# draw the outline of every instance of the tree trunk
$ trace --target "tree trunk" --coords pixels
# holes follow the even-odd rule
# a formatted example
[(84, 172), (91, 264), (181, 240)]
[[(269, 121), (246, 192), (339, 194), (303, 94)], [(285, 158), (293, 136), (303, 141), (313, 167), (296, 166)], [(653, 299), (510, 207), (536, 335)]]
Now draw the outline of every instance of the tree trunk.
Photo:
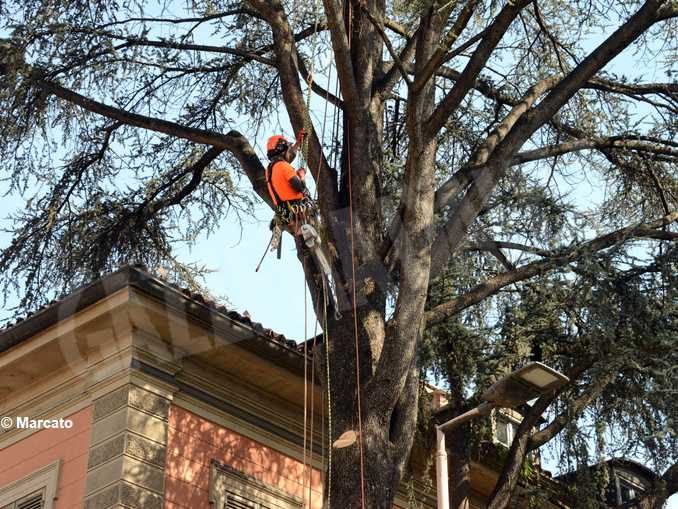
[[(391, 508), (400, 483), (413, 438), (417, 411), (417, 375), (410, 376), (394, 408), (385, 412), (373, 405), (373, 399), (365, 396), (365, 389), (361, 394), (360, 407), (361, 421), (358, 415), (358, 408), (354, 329), (352, 313), (347, 313), (340, 322), (331, 321), (329, 329), (330, 363), (331, 443), (350, 428), (360, 434), (358, 442), (346, 448), (332, 449), (329, 482), (326, 486), (329, 500), (328, 508), (358, 508)], [(367, 330), (361, 327), (360, 333), (373, 338), (379, 334), (379, 330), (368, 326)], [(399, 389), (395, 386), (384, 386), (379, 389), (390, 393)], [(361, 341), (361, 355), (365, 352), (365, 344)], [(361, 356), (360, 362), (363, 367), (366, 361)], [(369, 380), (366, 384), (361, 380), (361, 386), (369, 385)], [(414, 368), (410, 374), (416, 373)]]

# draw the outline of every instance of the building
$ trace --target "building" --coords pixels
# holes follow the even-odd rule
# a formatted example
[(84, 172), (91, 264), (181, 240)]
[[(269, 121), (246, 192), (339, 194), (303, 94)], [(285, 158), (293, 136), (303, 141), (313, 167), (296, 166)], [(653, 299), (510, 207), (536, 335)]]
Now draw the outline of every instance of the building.
[(609, 507), (618, 507), (631, 508), (640, 507), (642, 496), (652, 491), (660, 478), (656, 473), (639, 462), (625, 458), (614, 458), (585, 468), (559, 476), (557, 480), (566, 485), (575, 485), (580, 478), (591, 481), (599, 479), (602, 481), (598, 490), (598, 497), (600, 504)]
[[(294, 342), (240, 315), (154, 277), (138, 267), (124, 267), (9, 326), (0, 333), (0, 416), (4, 416), (0, 438), (0, 508), (13, 509), (195, 508), (213, 507), (287, 509), (322, 506), (323, 437), (321, 393), (318, 387), (309, 389), (313, 406), (313, 433), (304, 449), (304, 359)], [(435, 507), (434, 493), (417, 493), (421, 508)], [(407, 491), (396, 501), (400, 507), (409, 507)]]

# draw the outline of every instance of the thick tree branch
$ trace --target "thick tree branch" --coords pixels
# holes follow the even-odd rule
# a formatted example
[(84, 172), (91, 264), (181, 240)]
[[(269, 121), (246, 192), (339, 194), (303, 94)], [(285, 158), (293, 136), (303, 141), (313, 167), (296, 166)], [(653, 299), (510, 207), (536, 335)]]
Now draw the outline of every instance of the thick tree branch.
[(527, 453), (529, 440), (531, 431), (537, 426), (540, 418), (546, 410), (563, 390), (577, 380), (581, 375), (591, 364), (583, 361), (567, 373), (570, 383), (555, 390), (542, 395), (527, 411), (517, 429), (512, 443), (509, 449), (507, 458), (494, 488), (489, 498), (487, 509), (504, 509), (508, 507), (520, 477), (519, 474)]
[(369, 10), (367, 7), (363, 6), (363, 12), (372, 24), (386, 46), (389, 53), (407, 86), (411, 86), (411, 80), (409, 79), (407, 71), (393, 45), (379, 22)]
[(539, 97), (555, 85), (559, 79), (555, 76), (541, 80), (530, 88), (519, 103), (515, 105), (504, 119), (492, 132), (478, 149), (471, 159), (470, 165), (474, 166), (486, 163), (494, 149), (516, 123), (532, 106)]
[(66, 88), (54, 82), (42, 79), (38, 75), (35, 82), (45, 91), (89, 111), (120, 122), (124, 124), (149, 130), (188, 140), (193, 142), (212, 146), (216, 149), (227, 150), (233, 154), (239, 161), (258, 195), (270, 206), (271, 202), (264, 176), (264, 169), (250, 144), (239, 132), (231, 131), (225, 135), (220, 133), (189, 127), (173, 122), (146, 116), (110, 106), (93, 100)]
[(497, 172), (503, 171), (499, 165), (485, 166), (495, 148), (541, 95), (553, 86), (557, 80), (556, 76), (543, 79), (529, 89), (521, 101), (515, 105), (504, 119), (493, 131), (475, 152), (467, 170), (458, 172), (442, 186), (443, 191), (436, 192), (436, 204), (441, 206), (451, 202), (467, 185), (471, 185), (464, 197), (460, 200), (434, 242), (432, 253), (432, 273), (437, 274), (444, 264), (450, 253), (456, 249), (465, 236), (470, 225), (489, 198), (491, 191), (496, 183)]
[(487, 241), (480, 242), (466, 248), (465, 251), (485, 251), (489, 253), (493, 256), (504, 266), (506, 270), (511, 271), (516, 270), (516, 266), (511, 262), (508, 259), (500, 249), (511, 243), (502, 243), (490, 240), (485, 240)]
[(508, 505), (512, 495), (518, 482), (518, 472), (524, 460), (529, 433), (529, 431), (537, 425), (540, 417), (554, 399), (554, 393), (548, 393), (540, 397), (534, 404), (523, 418), (518, 427), (515, 434), (516, 435), (509, 449), (507, 460), (492, 493), (489, 498), (487, 508), (490, 509), (505, 509)]
[(653, 154), (659, 154), (674, 157), (678, 157), (678, 148), (672, 146), (671, 142), (667, 140), (665, 143), (657, 142), (649, 142), (631, 137), (626, 138), (625, 136), (604, 138), (600, 137), (572, 140), (555, 145), (518, 153), (514, 157), (511, 162), (512, 165), (516, 165), (583, 150), (595, 149), (599, 150), (604, 149), (618, 149), (631, 150), (644, 153)]
[(356, 78), (354, 73), (348, 39), (344, 23), (344, 19), (341, 6), (337, 0), (323, 0), (328, 22), (339, 80), (344, 100), (346, 104), (345, 111), (350, 121), (354, 125), (358, 125), (362, 120), (362, 116), (360, 108), (360, 100)]
[(625, 227), (561, 252), (552, 254), (548, 259), (532, 262), (522, 266), (513, 271), (505, 272), (489, 278), (466, 293), (430, 309), (426, 314), (426, 322), (429, 326), (439, 323), (448, 318), (496, 293), (501, 289), (511, 284), (528, 279), (532, 277), (573, 262), (585, 255), (599, 251), (624, 242), (632, 238), (652, 238), (662, 240), (673, 240), (678, 239), (678, 233), (662, 230), (663, 227), (678, 221), (678, 211), (655, 221)]
[(532, 451), (542, 446), (553, 438), (570, 422), (591, 404), (615, 378), (616, 374), (616, 370), (609, 370), (601, 372), (600, 375), (587, 385), (580, 396), (570, 402), (567, 409), (560, 414), (544, 428), (532, 435), (529, 439), (527, 445), (527, 451)]
[[(376, 82), (373, 93), (380, 96), (383, 100), (392, 92), (393, 88), (398, 82), (398, 77), (401, 73), (401, 69), (395, 62), (391, 62), (390, 66), (384, 66), (387, 70), (380, 81)], [(407, 41), (400, 53), (398, 58), (404, 68), (409, 70), (411, 66), (410, 62), (415, 54), (416, 48), (417, 33), (415, 32)]]
[(434, 136), (440, 131), (450, 116), (461, 103), (468, 92), (473, 86), (481, 71), (495, 48), (512, 22), (520, 12), (531, 0), (518, 0), (507, 3), (488, 28), (488, 32), (482, 39), (461, 74), (459, 79), (433, 112), (427, 124), (427, 136)]

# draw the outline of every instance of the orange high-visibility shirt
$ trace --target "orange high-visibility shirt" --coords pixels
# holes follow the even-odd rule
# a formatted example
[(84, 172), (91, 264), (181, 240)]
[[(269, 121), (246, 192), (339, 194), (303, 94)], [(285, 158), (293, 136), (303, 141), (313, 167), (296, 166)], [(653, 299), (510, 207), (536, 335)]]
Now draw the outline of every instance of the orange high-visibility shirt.
[[(270, 196), (274, 204), (278, 205), (278, 202), (273, 191), (274, 189), (281, 201), (303, 200), (304, 194), (295, 190), (289, 182), (291, 178), (298, 177), (297, 173), (293, 167), (285, 161), (280, 160), (273, 163), (266, 168), (266, 179)], [(273, 172), (269, 179), (269, 170)]]

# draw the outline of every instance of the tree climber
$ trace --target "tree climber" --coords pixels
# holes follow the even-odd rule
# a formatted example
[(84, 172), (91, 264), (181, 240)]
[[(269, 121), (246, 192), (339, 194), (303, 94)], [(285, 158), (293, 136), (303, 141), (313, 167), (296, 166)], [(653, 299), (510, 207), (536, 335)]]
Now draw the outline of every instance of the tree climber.
[(295, 142), (292, 146), (282, 135), (276, 135), (269, 138), (267, 144), (267, 155), (270, 162), (266, 170), (265, 176), (269, 193), (276, 208), (275, 216), (271, 223), (273, 233), (270, 245), (272, 250), (277, 250), (277, 258), (281, 257), (281, 236), (283, 227), (292, 234), (299, 247), (308, 249), (316, 261), (324, 277), (326, 288), (333, 302), (335, 318), (340, 319), (341, 315), (332, 276), (331, 268), (326, 256), (321, 249), (321, 239), (316, 228), (318, 221), (317, 215), (318, 209), (305, 184), (306, 169), (302, 168), (295, 170), (291, 165), (307, 133), (303, 129), (298, 132)]
[(276, 209), (273, 227), (286, 227), (296, 238), (301, 234), (301, 226), (313, 219), (316, 213), (316, 206), (309, 193), (305, 183), (306, 170), (302, 168), (295, 170), (290, 163), (293, 162), (306, 134), (302, 128), (297, 135), (296, 142), (292, 145), (281, 134), (270, 137), (267, 143), (267, 156), (270, 161), (265, 175), (269, 193)]

